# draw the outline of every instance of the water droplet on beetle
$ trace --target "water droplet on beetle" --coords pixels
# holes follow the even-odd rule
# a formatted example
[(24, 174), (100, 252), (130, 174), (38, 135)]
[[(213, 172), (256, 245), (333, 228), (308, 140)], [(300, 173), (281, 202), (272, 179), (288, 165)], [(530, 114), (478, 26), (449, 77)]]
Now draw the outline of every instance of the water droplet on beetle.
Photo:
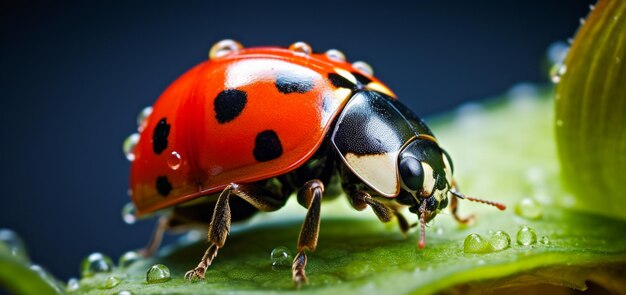
[(107, 289), (111, 289), (119, 285), (122, 281), (123, 280), (115, 276), (110, 276), (106, 278), (102, 286), (103, 288)]
[(179, 169), (181, 167), (182, 161), (181, 155), (177, 152), (176, 151), (172, 151), (169, 156), (167, 160), (167, 164), (170, 169), (175, 170)]
[(30, 262), (24, 243), (20, 236), (12, 230), (8, 229), (0, 229), (0, 251), (4, 251), (8, 253), (12, 256), (24, 262)]
[(336, 49), (331, 49), (326, 51), (325, 55), (330, 59), (338, 61), (345, 61), (346, 59), (344, 53)]
[(151, 266), (147, 272), (146, 275), (146, 282), (150, 284), (161, 283), (169, 281), (171, 277), (169, 268), (166, 266), (162, 264), (156, 264), (152, 266)]
[(111, 272), (113, 268), (113, 263), (111, 259), (107, 256), (97, 252), (91, 254), (81, 262), (81, 273), (82, 277), (90, 277), (98, 273), (104, 273)]
[(373, 76), (374, 72), (372, 67), (367, 63), (363, 61), (357, 61), (351, 64), (356, 69), (367, 74), (368, 75)]
[(123, 151), (128, 161), (134, 161), (135, 157), (134, 152), (134, 150), (139, 140), (140, 136), (138, 133), (133, 133), (124, 140), (123, 145)]
[(312, 54), (312, 49), (310, 45), (304, 42), (300, 41), (296, 42), (295, 42), (289, 46), (289, 50), (296, 52), (301, 53), (308, 55)]
[(279, 246), (281, 247), (277, 247), (272, 250), (270, 256), (273, 269), (274, 268), (285, 267), (285, 266), (290, 267), (291, 267), (292, 261), (292, 256), (290, 251), (287, 247)]
[(474, 233), (467, 236), (464, 241), (464, 252), (467, 253), (486, 253), (491, 252), (489, 243), (480, 235)]
[(137, 119), (138, 132), (142, 132), (144, 130), (147, 123), (147, 120), (151, 114), (153, 110), (153, 106), (150, 106), (146, 107), (138, 114)]
[(67, 283), (66, 287), (66, 291), (69, 292), (73, 292), (79, 289), (81, 287), (77, 278), (70, 278)]
[(226, 39), (218, 42), (214, 44), (211, 48), (209, 52), (209, 59), (211, 60), (219, 58), (235, 52), (240, 50), (243, 48), (242, 44), (236, 41), (230, 39)]
[(547, 56), (548, 62), (552, 65), (562, 63), (565, 59), (569, 50), (569, 45), (566, 43), (562, 41), (557, 41), (550, 44), (547, 50)]
[(542, 236), (540, 240), (540, 243), (544, 245), (549, 245), (550, 243), (550, 239), (546, 236)]
[(591, 4), (589, 4), (589, 10), (593, 11), (595, 9), (595, 5)]
[(580, 19), (579, 17), (579, 21), (580, 25), (584, 25), (586, 20), (585, 19), (581, 17)]
[(522, 226), (519, 230), (517, 234), (517, 244), (524, 246), (534, 245), (537, 241), (537, 237), (535, 231), (531, 228), (527, 226)]
[(134, 224), (136, 221), (136, 208), (134, 204), (135, 203), (129, 202), (122, 208), (122, 213), (121, 211), (122, 218), (126, 224)]
[(489, 243), (493, 251), (500, 251), (506, 249), (510, 247), (511, 241), (510, 235), (507, 233), (503, 231), (499, 230), (492, 234), (489, 240)]
[(531, 198), (524, 198), (516, 203), (515, 208), (515, 213), (519, 216), (530, 219), (537, 219), (541, 218), (543, 213), (543, 209), (541, 204), (535, 200)]
[(138, 252), (134, 251), (129, 251), (120, 256), (120, 257), (118, 261), (118, 267), (123, 269), (140, 260), (143, 258)]

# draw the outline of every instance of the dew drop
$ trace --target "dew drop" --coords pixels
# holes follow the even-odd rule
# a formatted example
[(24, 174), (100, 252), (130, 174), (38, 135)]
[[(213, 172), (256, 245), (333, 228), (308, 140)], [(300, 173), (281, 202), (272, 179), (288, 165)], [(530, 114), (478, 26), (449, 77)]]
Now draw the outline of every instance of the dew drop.
[(515, 213), (519, 216), (530, 219), (537, 219), (541, 218), (543, 213), (543, 209), (541, 204), (535, 200), (531, 198), (524, 198), (515, 204)]
[(128, 161), (134, 161), (135, 157), (134, 150), (139, 140), (140, 136), (138, 133), (133, 133), (124, 140), (123, 145), (123, 151)]
[(549, 63), (553, 65), (556, 64), (563, 63), (569, 51), (569, 45), (566, 43), (562, 41), (556, 41), (549, 45), (548, 49), (547, 50), (547, 58)]
[(579, 20), (580, 25), (584, 25), (586, 20), (585, 19), (581, 17)]
[(589, 4), (589, 8), (592, 12), (595, 8), (596, 7), (592, 4)]
[(480, 234), (474, 234), (474, 233), (467, 236), (464, 241), (464, 252), (467, 253), (486, 253), (491, 252), (490, 246), (489, 244)]
[(12, 256), (24, 262), (29, 262), (30, 260), (27, 253), (25, 248), (24, 243), (20, 236), (12, 230), (8, 229), (0, 229), (0, 250), (8, 253)]
[(563, 120), (559, 119), (556, 120), (556, 125), (559, 127), (563, 126), (564, 124)]
[(296, 52), (301, 53), (308, 55), (312, 54), (312, 49), (310, 45), (304, 42), (299, 41), (294, 43), (289, 46), (289, 50)]
[(117, 295), (132, 295), (133, 293), (129, 291), (125, 290), (118, 292)]
[(561, 80), (562, 76), (566, 73), (567, 69), (566, 65), (562, 63), (557, 63), (552, 66), (550, 73), (551, 79), (554, 84), (558, 84)]
[(80, 285), (78, 279), (74, 278), (70, 278), (67, 283), (66, 287), (66, 291), (68, 292), (72, 292), (77, 291), (80, 287)]
[(123, 280), (115, 276), (110, 276), (106, 278), (102, 287), (106, 289), (111, 289), (119, 285), (122, 281)]
[(510, 247), (511, 241), (510, 235), (507, 233), (503, 231), (499, 230), (492, 234), (489, 240), (489, 243), (493, 251), (501, 251)]
[(352, 66), (356, 69), (367, 74), (368, 75), (373, 76), (374, 72), (372, 67), (367, 63), (363, 61), (357, 61), (353, 63)]
[(31, 264), (33, 265), (30, 265), (30, 269), (38, 274), (40, 277), (42, 279), (51, 287), (56, 291), (56, 294), (62, 294), (62, 291), (65, 287), (47, 270), (39, 265), (35, 264)]
[(544, 245), (549, 245), (550, 243), (550, 239), (546, 236), (542, 236), (540, 240), (540, 243)]
[(226, 39), (218, 42), (214, 44), (211, 48), (209, 52), (209, 59), (213, 60), (227, 55), (240, 50), (243, 48), (242, 44), (236, 41), (230, 39)]
[(149, 107), (146, 107), (141, 111), (137, 117), (137, 120), (138, 132), (142, 132), (145, 128), (147, 121), (153, 110), (152, 106), (147, 106)]
[(134, 204), (135, 203), (130, 202), (123, 206), (121, 213), (122, 217), (122, 218), (126, 224), (134, 224), (136, 221), (136, 208)]
[(346, 59), (344, 53), (336, 49), (331, 49), (327, 51), (325, 53), (328, 58), (337, 61), (345, 61)]
[(537, 237), (535, 231), (531, 228), (527, 226), (522, 226), (518, 232), (517, 235), (517, 243), (520, 245), (524, 246), (528, 246), (536, 243), (537, 241)]
[(152, 266), (151, 266), (149, 270), (147, 271), (146, 276), (146, 282), (150, 284), (161, 283), (169, 281), (171, 277), (170, 276), (170, 271), (168, 267), (162, 264), (156, 264)]
[(120, 256), (120, 257), (118, 261), (118, 267), (123, 269), (128, 267), (134, 263), (142, 259), (142, 257), (138, 252), (134, 251), (129, 251)]
[(82, 277), (90, 277), (98, 273), (107, 273), (112, 271), (113, 267), (113, 263), (111, 259), (107, 256), (97, 252), (91, 254), (81, 262), (81, 271)]
[(167, 160), (167, 164), (170, 169), (175, 170), (179, 169), (181, 167), (182, 161), (181, 155), (177, 152), (176, 151), (172, 151)]
[(287, 247), (279, 246), (281, 247), (277, 247), (272, 250), (270, 256), (273, 269), (274, 268), (282, 267), (286, 266), (290, 267), (292, 263), (292, 256), (290, 251)]

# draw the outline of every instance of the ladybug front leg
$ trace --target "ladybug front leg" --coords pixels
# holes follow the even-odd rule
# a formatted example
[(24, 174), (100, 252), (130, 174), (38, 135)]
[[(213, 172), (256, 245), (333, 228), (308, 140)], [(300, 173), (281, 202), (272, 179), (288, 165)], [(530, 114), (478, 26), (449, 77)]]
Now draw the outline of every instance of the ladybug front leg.
[(205, 275), (206, 270), (211, 264), (217, 254), (219, 249), (223, 247), (230, 229), (231, 219), (231, 215), (229, 203), (230, 196), (233, 195), (241, 198), (259, 210), (267, 212), (277, 210), (284, 206), (286, 200), (280, 195), (273, 193), (259, 185), (251, 184), (236, 184), (232, 183), (226, 187), (218, 197), (209, 227), (208, 236), (209, 246), (197, 267), (189, 271), (185, 274), (185, 278), (191, 281), (195, 279), (203, 279)]
[[(473, 221), (474, 219), (474, 215), (470, 215), (466, 217), (460, 217), (457, 211), (458, 211), (458, 201), (459, 197), (455, 194), (452, 194), (451, 198), (450, 209), (453, 216), (456, 221), (462, 224), (467, 224)], [(458, 185), (454, 179), (452, 179), (451, 190), (458, 191)]]
[(410, 228), (416, 225), (410, 225), (406, 219), (401, 213), (394, 209), (379, 201), (374, 198), (368, 193), (363, 191), (355, 190), (348, 190), (348, 195), (350, 199), (350, 202), (353, 208), (359, 211), (364, 210), (367, 206), (371, 207), (374, 212), (380, 221), (386, 223), (391, 221), (394, 216), (397, 218), (402, 234), (406, 237), (407, 234)]
[(296, 286), (299, 287), (308, 281), (305, 273), (305, 269), (307, 262), (307, 257), (305, 251), (314, 251), (316, 248), (319, 234), (320, 222), (320, 212), (322, 196), (324, 191), (324, 184), (319, 180), (317, 179), (306, 182), (298, 193), (298, 202), (304, 207), (308, 209), (308, 211), (301, 229), (298, 242), (298, 254), (295, 256), (292, 267), (292, 278)]

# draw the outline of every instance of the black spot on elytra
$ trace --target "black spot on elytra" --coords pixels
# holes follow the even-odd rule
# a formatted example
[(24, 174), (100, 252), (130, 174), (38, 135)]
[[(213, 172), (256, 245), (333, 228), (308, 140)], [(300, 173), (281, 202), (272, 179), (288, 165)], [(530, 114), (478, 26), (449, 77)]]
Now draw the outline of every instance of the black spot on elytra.
[(332, 84), (334, 86), (338, 88), (346, 88), (354, 90), (356, 89), (356, 85), (344, 77), (338, 74), (334, 73), (328, 73), (328, 78)]
[(247, 102), (247, 96), (246, 92), (239, 90), (233, 89), (229, 89), (223, 91), (218, 94), (214, 101), (214, 109), (216, 114), (216, 118), (219, 123), (223, 124), (231, 121), (241, 114)]
[(275, 131), (271, 130), (266, 130), (259, 133), (256, 137), (255, 142), (255, 146), (253, 152), (254, 157), (257, 161), (262, 162), (272, 160), (280, 157), (283, 151), (282, 145), (278, 136)]
[(363, 85), (365, 85), (369, 84), (372, 80), (364, 75), (361, 74), (357, 72), (351, 72), (355, 77), (358, 82)]
[(167, 177), (168, 176), (159, 176), (156, 181), (156, 188), (158, 193), (164, 197), (169, 195), (173, 187), (172, 186)]
[(275, 85), (279, 92), (286, 94), (289, 94), (294, 92), (301, 93), (305, 93), (311, 90), (314, 86), (313, 81), (309, 80), (305, 78), (298, 77), (291, 74), (279, 74), (276, 80)]
[(167, 122), (166, 118), (162, 118), (157, 124), (154, 130), (153, 135), (153, 149), (156, 154), (160, 154), (167, 148), (168, 144), (168, 138), (170, 131), (171, 126)]

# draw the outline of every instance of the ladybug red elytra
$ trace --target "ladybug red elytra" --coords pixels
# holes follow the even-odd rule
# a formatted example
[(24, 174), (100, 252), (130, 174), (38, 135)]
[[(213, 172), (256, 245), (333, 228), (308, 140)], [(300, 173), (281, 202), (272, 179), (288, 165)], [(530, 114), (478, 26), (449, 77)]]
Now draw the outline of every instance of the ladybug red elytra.
[(424, 225), (450, 202), (453, 215), (459, 222), (468, 222), (456, 214), (458, 197), (493, 205), (504, 211), (503, 204), (466, 197), (457, 191), (452, 175), (452, 161), (423, 121), (399, 101), (393, 92), (372, 75), (371, 67), (362, 62), (348, 63), (341, 51), (331, 50), (324, 53), (313, 53), (310, 46), (298, 41), (288, 48), (270, 47), (244, 48), (233, 40), (222, 40), (211, 48), (208, 61), (202, 62), (181, 76), (168, 87), (140, 123), (140, 134), (131, 136), (136, 143), (129, 156), (131, 163), (130, 193), (139, 217), (166, 208), (171, 208), (160, 221), (158, 229), (146, 251), (154, 252), (165, 229), (196, 223), (209, 223), (208, 238), (210, 245), (197, 267), (186, 273), (186, 279), (204, 278), (205, 271), (224, 244), (232, 221), (242, 220), (259, 211), (275, 211), (282, 207), (290, 195), (296, 193), (299, 203), (308, 210), (300, 235), (292, 269), (293, 280), (297, 286), (305, 282), (306, 251), (315, 251), (319, 231), (320, 209), (325, 184), (338, 180), (355, 209), (362, 210), (369, 206), (383, 223), (397, 218), (402, 232), (406, 233), (411, 226), (398, 210), (405, 206), (418, 215), (421, 230), (419, 247), (425, 246)]

